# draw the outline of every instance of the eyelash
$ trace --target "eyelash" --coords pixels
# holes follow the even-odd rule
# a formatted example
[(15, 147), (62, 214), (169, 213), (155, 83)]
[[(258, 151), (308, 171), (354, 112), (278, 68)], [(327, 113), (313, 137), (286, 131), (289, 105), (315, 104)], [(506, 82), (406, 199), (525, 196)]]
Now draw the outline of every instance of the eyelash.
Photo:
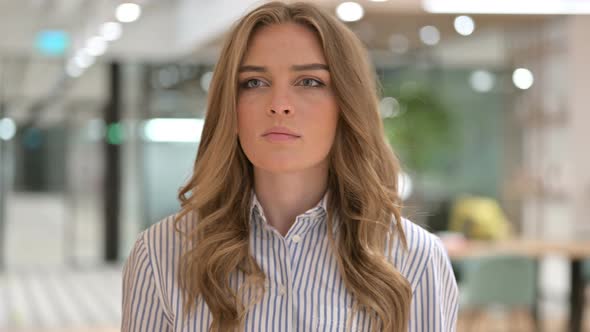
[[(306, 88), (320, 88), (326, 85), (321, 81), (317, 79), (313, 78), (304, 78), (300, 80), (300, 82), (306, 80), (316, 81), (315, 82), (318, 84), (314, 86), (303, 86)], [(248, 87), (248, 83), (252, 81), (258, 81), (263, 82), (262, 80), (253, 78), (255, 79), (248, 79), (240, 83), (240, 87), (244, 89), (254, 89), (257, 87)]]

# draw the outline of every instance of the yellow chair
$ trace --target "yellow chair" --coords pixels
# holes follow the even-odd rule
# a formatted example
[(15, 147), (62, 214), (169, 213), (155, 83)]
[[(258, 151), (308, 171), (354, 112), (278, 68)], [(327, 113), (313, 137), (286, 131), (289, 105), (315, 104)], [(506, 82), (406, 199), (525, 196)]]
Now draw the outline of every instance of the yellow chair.
[(450, 215), (449, 230), (463, 233), (466, 237), (474, 239), (491, 240), (498, 240), (505, 239), (511, 236), (512, 232), (512, 228), (501, 208), (496, 200), (486, 197), (468, 196), (457, 199), (452, 206)]

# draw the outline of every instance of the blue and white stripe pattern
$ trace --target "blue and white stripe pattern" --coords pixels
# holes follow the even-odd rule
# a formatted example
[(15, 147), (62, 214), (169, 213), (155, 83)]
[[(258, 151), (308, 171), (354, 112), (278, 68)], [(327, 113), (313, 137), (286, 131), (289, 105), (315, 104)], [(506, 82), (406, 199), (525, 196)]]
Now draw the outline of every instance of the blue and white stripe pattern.
[[(353, 310), (354, 300), (344, 284), (334, 255), (328, 241), (326, 217), (326, 195), (316, 206), (298, 217), (286, 236), (282, 236), (267, 223), (261, 206), (254, 195), (251, 207), (251, 251), (266, 276), (265, 292), (262, 298), (248, 313), (244, 331), (349, 331), (370, 331), (378, 321), (363, 311)], [(212, 318), (205, 303), (200, 298), (197, 302), (197, 310), (189, 317), (182, 317), (182, 296), (174, 274), (178, 269), (180, 236), (174, 231), (172, 216), (146, 229), (140, 234), (125, 264), (123, 274), (123, 308), (122, 331), (207, 331)], [(409, 326), (410, 332), (440, 332), (455, 331), (458, 307), (458, 290), (448, 257), (439, 239), (406, 219), (402, 219), (409, 247), (407, 251), (403, 250), (397, 237), (393, 239), (393, 252), (385, 255), (411, 284), (413, 296)], [(244, 274), (236, 273), (230, 277), (232, 287), (237, 290), (244, 280)]]

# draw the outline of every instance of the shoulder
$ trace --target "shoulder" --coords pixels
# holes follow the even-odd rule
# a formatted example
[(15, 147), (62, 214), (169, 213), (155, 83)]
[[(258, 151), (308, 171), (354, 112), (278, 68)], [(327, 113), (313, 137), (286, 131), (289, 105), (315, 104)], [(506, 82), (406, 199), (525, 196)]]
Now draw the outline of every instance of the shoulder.
[[(448, 259), (446, 252), (442, 243), (438, 237), (420, 226), (405, 218), (402, 218), (401, 223), (405, 236), (407, 244), (407, 251), (403, 246), (399, 233), (394, 228), (394, 238), (392, 248), (392, 252), (390, 256), (393, 264), (396, 268), (410, 283), (413, 290), (418, 285), (423, 275), (428, 268), (433, 269), (437, 268)], [(395, 226), (396, 221), (391, 222)]]
[(171, 215), (153, 224), (138, 234), (136, 241), (131, 250), (128, 260), (137, 259), (135, 256), (139, 255), (146, 256), (153, 269), (155, 279), (158, 284), (167, 283), (167, 280), (173, 277), (177, 269), (177, 263), (181, 254), (181, 235), (178, 230), (185, 232), (191, 224), (192, 212), (176, 221), (178, 214)]
[(181, 247), (181, 233), (188, 233), (194, 224), (194, 214), (191, 212), (179, 218), (179, 214), (170, 215), (153, 224), (141, 232), (138, 237), (138, 242), (142, 241), (153, 260), (158, 261), (178, 255)]
[(408, 280), (411, 285), (413, 295), (412, 299), (411, 322), (410, 331), (456, 331), (459, 292), (450, 261), (442, 242), (439, 237), (406, 219), (402, 219), (402, 225), (405, 232), (408, 245), (407, 251), (401, 247), (393, 249), (397, 260), (396, 268)]
[(172, 299), (177, 292), (176, 288), (177, 286), (176, 280), (181, 252), (182, 246), (181, 235), (177, 229), (183, 232), (187, 232), (192, 224), (193, 213), (190, 213), (176, 221), (178, 214), (171, 215), (153, 224), (139, 233), (125, 264), (123, 272), (127, 288), (131, 288), (130, 284), (132, 279), (141, 280), (141, 285), (148, 284), (153, 285), (166, 309), (169, 313), (173, 303)]

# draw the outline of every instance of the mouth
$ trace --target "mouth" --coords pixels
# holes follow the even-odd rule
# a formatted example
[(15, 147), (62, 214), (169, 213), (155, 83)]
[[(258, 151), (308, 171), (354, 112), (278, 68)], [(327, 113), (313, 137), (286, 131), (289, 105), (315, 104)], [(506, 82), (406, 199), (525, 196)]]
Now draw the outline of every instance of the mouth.
[(272, 141), (286, 141), (295, 140), (301, 137), (302, 136), (298, 134), (285, 127), (273, 127), (265, 132), (262, 136), (267, 140)]
[(266, 140), (271, 141), (290, 141), (295, 140), (300, 138), (300, 136), (285, 133), (275, 132), (271, 132), (264, 135), (263, 136)]

